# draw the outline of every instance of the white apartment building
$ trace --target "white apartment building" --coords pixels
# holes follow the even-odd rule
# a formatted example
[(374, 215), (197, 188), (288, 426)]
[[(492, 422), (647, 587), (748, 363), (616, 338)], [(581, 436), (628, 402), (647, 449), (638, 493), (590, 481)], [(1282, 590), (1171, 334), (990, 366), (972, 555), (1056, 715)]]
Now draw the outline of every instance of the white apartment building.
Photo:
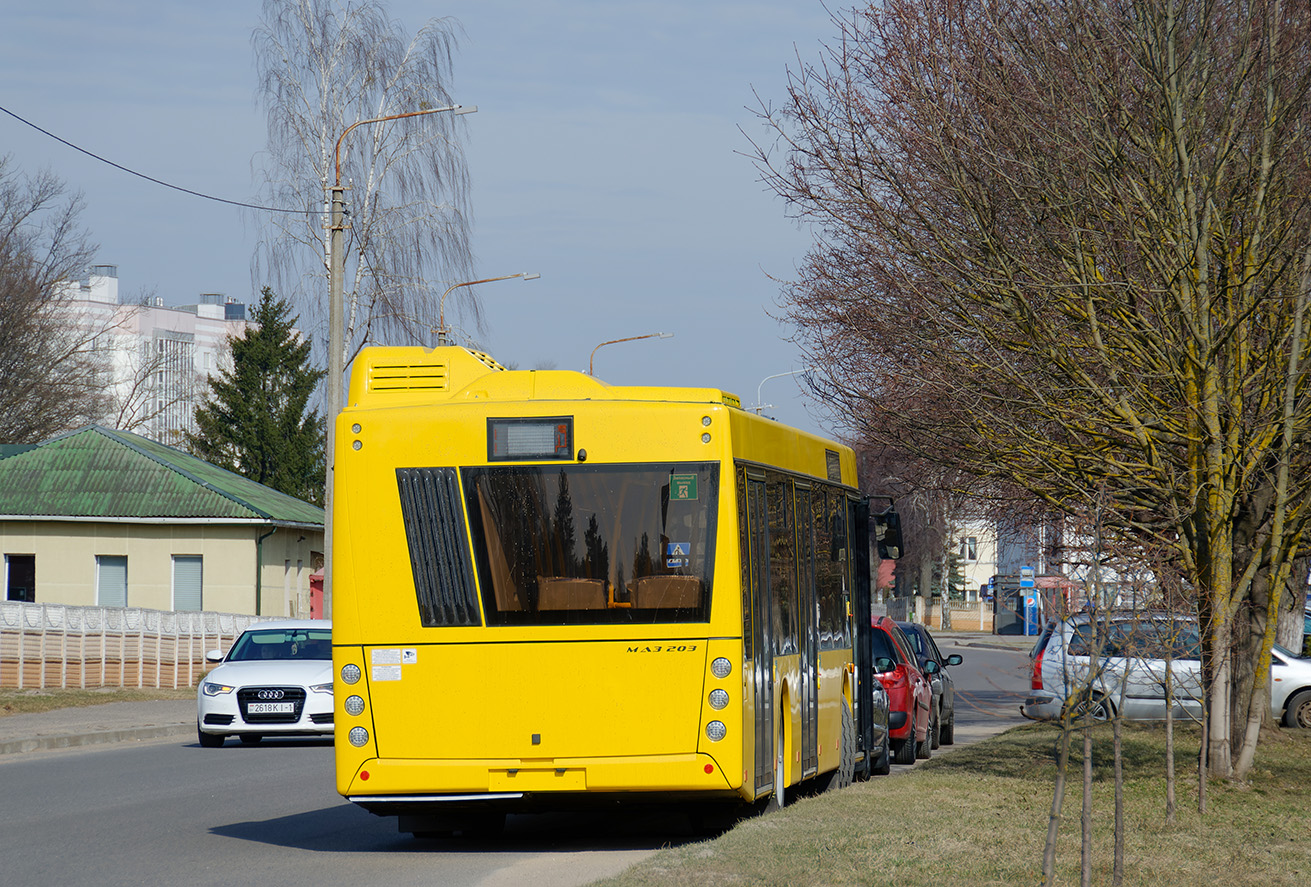
[(241, 336), (248, 326), (245, 304), (221, 294), (201, 294), (198, 304), (176, 307), (165, 306), (158, 296), (142, 304), (121, 304), (119, 296), (117, 265), (94, 265), (84, 280), (70, 284), (64, 298), (76, 324), (91, 336), (93, 350), (105, 352), (105, 384), (111, 403), (100, 424), (136, 433), (171, 446), (182, 446), (187, 431), (195, 431), (195, 410), (204, 401), (207, 379), (223, 368), (231, 368), (229, 337)]

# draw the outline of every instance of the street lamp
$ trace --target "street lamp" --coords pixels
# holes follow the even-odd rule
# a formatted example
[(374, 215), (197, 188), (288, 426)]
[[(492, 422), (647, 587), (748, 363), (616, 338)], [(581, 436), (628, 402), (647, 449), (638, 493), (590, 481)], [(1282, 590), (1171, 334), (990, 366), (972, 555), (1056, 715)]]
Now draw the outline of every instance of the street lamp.
[(340, 149), (347, 135), (357, 126), (437, 113), (448, 112), (459, 115), (477, 112), (477, 106), (464, 107), (459, 104), (361, 120), (346, 128), (337, 141), (334, 150), (334, 183), (331, 189), (331, 203), (329, 251), (330, 282), (328, 380), (328, 395), (325, 416), (327, 426), (325, 488), (325, 515), (324, 612), (331, 615), (333, 474), (335, 469), (335, 420), (343, 402), (344, 344), (343, 293), (344, 259), (342, 236), (345, 227), (344, 188), (341, 183)]
[(761, 390), (764, 383), (772, 379), (788, 376), (799, 375), (804, 375), (808, 373), (808, 370), (795, 370), (768, 376), (761, 380), (758, 386), (757, 401), (756, 400), (755, 412), (759, 415), (765, 407), (761, 400)]
[(447, 337), (448, 329), (444, 323), (444, 302), (447, 295), (453, 290), (459, 287), (471, 286), (484, 283), (520, 278), (525, 280), (540, 279), (540, 273), (521, 272), (516, 274), (457, 283), (450, 286), (443, 293), (439, 303), (439, 322), (437, 332), (437, 346), (441, 347), (447, 345)]
[(597, 350), (607, 345), (652, 338), (672, 338), (674, 334), (662, 332), (660, 333), (648, 334), (612, 340), (600, 343), (593, 349), (589, 358), (589, 375), (594, 375), (593, 369), (594, 357)]

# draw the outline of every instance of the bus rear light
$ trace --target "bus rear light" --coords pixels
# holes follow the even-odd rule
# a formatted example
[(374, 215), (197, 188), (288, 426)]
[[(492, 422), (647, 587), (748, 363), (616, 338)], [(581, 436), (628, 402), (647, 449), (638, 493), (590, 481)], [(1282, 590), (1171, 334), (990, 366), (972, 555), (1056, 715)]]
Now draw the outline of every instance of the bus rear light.
[(723, 722), (716, 720), (709, 722), (706, 726), (706, 736), (713, 742), (718, 742), (725, 738), (727, 734), (727, 728)]
[(362, 747), (368, 743), (369, 739), (368, 731), (362, 727), (355, 727), (350, 732), (348, 738), (351, 745), (355, 747)]
[(358, 716), (364, 711), (365, 705), (363, 698), (357, 695), (351, 695), (345, 701), (344, 705), (347, 713), (353, 716)]
[(723, 679), (729, 676), (732, 671), (732, 664), (730, 660), (726, 658), (720, 657), (712, 661), (711, 669), (714, 676), (719, 679)]
[(729, 704), (729, 694), (724, 690), (716, 687), (709, 695), (708, 700), (711, 708), (717, 711), (724, 709)]
[(347, 684), (354, 684), (358, 682), (361, 676), (361, 670), (356, 664), (345, 664), (341, 670), (341, 679)]

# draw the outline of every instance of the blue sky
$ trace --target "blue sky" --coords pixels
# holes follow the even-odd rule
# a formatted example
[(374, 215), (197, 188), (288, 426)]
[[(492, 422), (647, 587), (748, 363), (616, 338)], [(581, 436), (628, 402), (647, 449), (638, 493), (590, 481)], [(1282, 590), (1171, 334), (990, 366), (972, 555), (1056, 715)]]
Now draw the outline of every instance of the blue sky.
[[(829, 427), (824, 413), (805, 401), (796, 377), (764, 378), (805, 367), (777, 320), (778, 278), (789, 278), (811, 242), (758, 181), (747, 136), (764, 134), (752, 112), (756, 94), (777, 104), (784, 95), (787, 67), (814, 58), (834, 30), (819, 0), (657, 0), (458, 0), (433, 4), (395, 0), (388, 8), (412, 32), (434, 15), (453, 18), (462, 28), (451, 91), (457, 102), (480, 108), (467, 121), (476, 276), (539, 272), (541, 280), (492, 283), (478, 289), (485, 313), (487, 350), (504, 363), (586, 370), (589, 352), (602, 341), (666, 330), (675, 338), (613, 345), (596, 352), (596, 376), (614, 384), (711, 386), (730, 390), (752, 407), (760, 390), (772, 416), (815, 431)], [(237, 201), (254, 197), (253, 170), (266, 139), (249, 44), (260, 1), (8, 0), (0, 17), (0, 105), (89, 150), (167, 182)], [(160, 188), (92, 160), (0, 114), (0, 151), (26, 172), (49, 167), (86, 198), (84, 220), (99, 248), (97, 262), (117, 265), (123, 295), (152, 292), (171, 304), (194, 303), (201, 292), (220, 292), (250, 302), (262, 281), (252, 280), (250, 264), (258, 231), (243, 211)]]

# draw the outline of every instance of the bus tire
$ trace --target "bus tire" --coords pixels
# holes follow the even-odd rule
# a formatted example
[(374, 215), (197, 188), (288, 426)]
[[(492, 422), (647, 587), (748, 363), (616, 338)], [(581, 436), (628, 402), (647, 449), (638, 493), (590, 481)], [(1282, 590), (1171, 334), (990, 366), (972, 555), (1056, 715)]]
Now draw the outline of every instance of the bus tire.
[(851, 785), (854, 781), (856, 732), (854, 720), (849, 703), (843, 698), (842, 702), (839, 759), (838, 767), (826, 775), (825, 791), (841, 789)]
[(766, 807), (766, 812), (780, 810), (786, 805), (785, 768), (785, 747), (783, 741), (783, 733), (780, 728), (776, 737), (774, 764), (774, 784), (772, 793)]

